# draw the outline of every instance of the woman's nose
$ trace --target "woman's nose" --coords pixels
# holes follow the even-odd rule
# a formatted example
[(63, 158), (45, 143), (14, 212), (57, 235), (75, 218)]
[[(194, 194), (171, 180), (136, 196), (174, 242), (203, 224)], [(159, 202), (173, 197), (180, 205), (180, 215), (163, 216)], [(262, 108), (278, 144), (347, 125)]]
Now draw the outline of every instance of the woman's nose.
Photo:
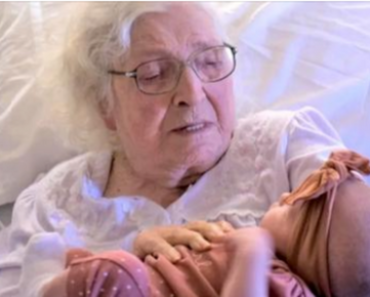
[(185, 67), (180, 77), (178, 85), (175, 91), (174, 100), (175, 105), (184, 105), (191, 106), (195, 105), (204, 99), (206, 96), (203, 83), (194, 72), (191, 67)]

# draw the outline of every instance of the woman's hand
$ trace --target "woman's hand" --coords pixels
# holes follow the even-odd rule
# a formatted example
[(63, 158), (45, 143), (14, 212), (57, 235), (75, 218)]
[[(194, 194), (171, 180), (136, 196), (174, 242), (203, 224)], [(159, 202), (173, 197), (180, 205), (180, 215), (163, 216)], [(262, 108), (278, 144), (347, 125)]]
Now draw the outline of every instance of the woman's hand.
[(204, 221), (194, 221), (185, 225), (177, 226), (165, 226), (155, 227), (142, 231), (137, 237), (134, 242), (134, 254), (143, 259), (149, 254), (154, 255), (160, 254), (164, 256), (172, 262), (178, 261), (181, 257), (179, 252), (173, 247), (176, 245), (186, 245), (196, 251), (203, 251), (210, 248), (210, 242), (217, 240), (225, 234), (235, 229), (229, 223), (222, 221), (211, 223)]

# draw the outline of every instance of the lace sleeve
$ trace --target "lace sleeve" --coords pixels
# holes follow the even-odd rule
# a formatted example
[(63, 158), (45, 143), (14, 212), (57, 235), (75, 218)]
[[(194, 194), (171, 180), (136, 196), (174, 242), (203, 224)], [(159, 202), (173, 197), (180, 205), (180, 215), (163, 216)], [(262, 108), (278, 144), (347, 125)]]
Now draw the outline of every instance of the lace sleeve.
[(36, 197), (41, 194), (41, 185), (37, 182), (21, 194), (16, 203), (12, 223), (8, 230), (6, 249), (5, 255), (0, 258), (0, 297), (40, 297), (40, 291), (43, 285), (59, 273), (64, 270), (65, 244), (61, 236), (51, 230), (49, 226), (44, 224), (42, 217), (47, 214), (41, 214), (43, 210), (36, 206)]
[(343, 149), (344, 146), (338, 134), (328, 121), (317, 111), (312, 108), (304, 108), (296, 113), (289, 125), (287, 131), (288, 135), (285, 159), (290, 185), (290, 190), (294, 190), (296, 188), (303, 182), (312, 171), (321, 167), (323, 163), (327, 160), (331, 152), (338, 149)]

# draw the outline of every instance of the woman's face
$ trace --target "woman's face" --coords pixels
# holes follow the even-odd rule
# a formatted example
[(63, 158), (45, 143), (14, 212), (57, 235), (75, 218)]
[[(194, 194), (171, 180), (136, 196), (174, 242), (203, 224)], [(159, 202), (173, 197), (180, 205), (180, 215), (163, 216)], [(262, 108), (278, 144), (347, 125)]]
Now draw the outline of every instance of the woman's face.
[[(135, 173), (139, 176), (169, 187), (187, 185), (215, 165), (228, 148), (231, 138), (234, 125), (234, 102), (232, 76), (215, 83), (203, 83), (190, 67), (185, 67), (176, 88), (168, 93), (157, 95), (149, 95), (142, 92), (136, 86), (135, 79), (114, 75), (113, 80), (113, 112), (106, 118), (109, 128), (117, 130), (124, 154)], [(169, 57), (184, 61), (194, 52), (207, 46), (222, 45), (223, 41), (214, 28), (213, 21), (195, 4), (173, 4), (167, 12), (143, 14), (135, 23), (132, 30), (131, 48), (123, 63), (117, 63), (115, 70), (130, 71), (145, 62)]]

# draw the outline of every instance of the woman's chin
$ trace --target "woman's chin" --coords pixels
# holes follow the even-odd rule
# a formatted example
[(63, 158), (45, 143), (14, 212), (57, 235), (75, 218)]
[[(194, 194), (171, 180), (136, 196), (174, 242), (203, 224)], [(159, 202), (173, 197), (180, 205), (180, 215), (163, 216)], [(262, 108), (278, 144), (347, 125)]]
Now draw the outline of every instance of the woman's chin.
[[(193, 158), (202, 160), (203, 159), (211, 158), (212, 160), (212, 155), (216, 155), (221, 153), (227, 148), (229, 141), (225, 135), (222, 135), (219, 130), (214, 127), (216, 126), (209, 126), (208, 128), (192, 131), (188, 131), (174, 132), (170, 137), (168, 144), (171, 149), (175, 152), (178, 152), (180, 158), (183, 156), (190, 159)], [(217, 159), (217, 156), (213, 157)]]
[(185, 165), (189, 174), (202, 174), (209, 170), (217, 164), (224, 154), (228, 146), (223, 143), (214, 143), (209, 144), (204, 144), (193, 147), (189, 147), (179, 152), (181, 156), (178, 158), (179, 164)]

